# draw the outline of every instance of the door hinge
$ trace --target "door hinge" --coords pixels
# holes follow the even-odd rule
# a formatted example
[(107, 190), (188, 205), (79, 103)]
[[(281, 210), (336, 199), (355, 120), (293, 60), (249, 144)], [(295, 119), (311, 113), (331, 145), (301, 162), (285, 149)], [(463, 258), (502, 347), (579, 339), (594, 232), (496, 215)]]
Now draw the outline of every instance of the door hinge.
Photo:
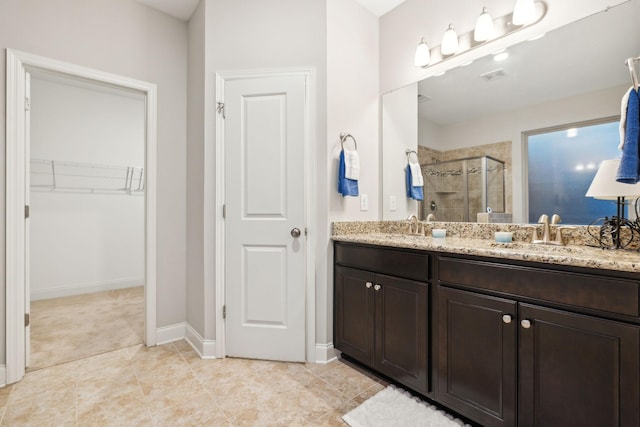
[(223, 305), (222, 311), (222, 315), (223, 319), (226, 319), (226, 305)]
[(225, 105), (224, 102), (216, 102), (217, 106), (216, 110), (218, 114), (222, 114), (223, 119), (226, 119)]
[(25, 205), (24, 216), (25, 214), (25, 219), (28, 219), (30, 216), (30, 207), (29, 205)]
[(226, 204), (223, 204), (222, 209), (222, 215), (223, 219), (226, 219)]
[(30, 100), (27, 96), (27, 98), (25, 98), (25, 102), (24, 107), (25, 107), (25, 111), (30, 111)]
[(25, 328), (29, 326), (30, 324), (30, 315), (29, 313), (25, 313), (24, 321), (25, 327)]

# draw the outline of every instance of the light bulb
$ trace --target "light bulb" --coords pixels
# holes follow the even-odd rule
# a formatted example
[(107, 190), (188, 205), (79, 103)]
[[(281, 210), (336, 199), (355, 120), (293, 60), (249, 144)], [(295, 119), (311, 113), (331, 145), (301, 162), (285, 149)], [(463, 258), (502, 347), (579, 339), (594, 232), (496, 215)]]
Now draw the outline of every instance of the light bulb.
[(448, 28), (444, 33), (441, 45), (441, 51), (442, 55), (450, 55), (455, 54), (458, 50), (459, 46), (458, 37), (456, 32), (450, 23)]
[(512, 20), (513, 25), (519, 26), (524, 25), (528, 25), (536, 20), (536, 9), (534, 0), (516, 0), (513, 13)]
[(478, 17), (475, 28), (474, 33), (474, 41), (480, 42), (488, 40), (494, 37), (494, 26), (493, 19), (487, 11), (486, 7), (483, 7), (481, 15)]
[(415, 53), (414, 62), (415, 66), (421, 67), (425, 67), (429, 64), (430, 60), (430, 53), (429, 48), (427, 44), (424, 40), (423, 37), (418, 45)]

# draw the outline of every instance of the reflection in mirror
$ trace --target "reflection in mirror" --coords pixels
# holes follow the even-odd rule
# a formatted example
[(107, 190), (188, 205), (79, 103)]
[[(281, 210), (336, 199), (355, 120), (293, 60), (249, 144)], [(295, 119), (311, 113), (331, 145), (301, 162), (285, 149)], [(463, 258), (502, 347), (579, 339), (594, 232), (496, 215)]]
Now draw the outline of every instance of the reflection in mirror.
[[(417, 208), (422, 217), (431, 212), (432, 200), (436, 205), (436, 219), (441, 220), (477, 221), (477, 213), (484, 213), (490, 206), (497, 221), (524, 222), (528, 221), (526, 155), (523, 149), (523, 134), (539, 129), (613, 117), (620, 114), (620, 99), (630, 84), (628, 68), (624, 64), (625, 58), (640, 55), (640, 29), (634, 17), (640, 16), (640, 1), (631, 1), (557, 29), (538, 39), (517, 44), (507, 49), (508, 57), (499, 62), (491, 55), (475, 60), (471, 65), (450, 70), (443, 75), (428, 78), (418, 83), (418, 138), (420, 163), (424, 165), (423, 172), (429, 174), (434, 164), (464, 159), (488, 156), (503, 163), (504, 209), (492, 201), (482, 202), (483, 194), (478, 196), (479, 203), (475, 205), (470, 201), (484, 190), (484, 200), (493, 189), (468, 188), (469, 209), (465, 209), (465, 196), (441, 194), (440, 200), (430, 196), (430, 190), (425, 187), (425, 203)], [(394, 216), (383, 209), (383, 219), (402, 219), (407, 217)], [(383, 135), (383, 151), (395, 143)], [(445, 217), (444, 208), (449, 203), (453, 207), (451, 217)], [(387, 160), (383, 157), (383, 173), (387, 180)], [(383, 188), (384, 205), (388, 205), (388, 195)], [(615, 147), (619, 142), (614, 140), (609, 143)], [(498, 215), (499, 210), (512, 215)], [(472, 167), (462, 171), (469, 175)], [(481, 220), (491, 220), (486, 214)], [(499, 186), (494, 192), (500, 194)]]

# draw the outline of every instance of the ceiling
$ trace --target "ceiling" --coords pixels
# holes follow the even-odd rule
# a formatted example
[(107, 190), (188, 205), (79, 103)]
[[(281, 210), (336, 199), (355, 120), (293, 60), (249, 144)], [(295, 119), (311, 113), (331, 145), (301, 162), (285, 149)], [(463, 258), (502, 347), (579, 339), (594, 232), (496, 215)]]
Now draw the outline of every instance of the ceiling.
[[(137, 1), (150, 7), (168, 14), (185, 21), (188, 21), (196, 8), (200, 0), (137, 0)], [(354, 0), (369, 10), (377, 16), (381, 16), (405, 1), (406, 0)]]

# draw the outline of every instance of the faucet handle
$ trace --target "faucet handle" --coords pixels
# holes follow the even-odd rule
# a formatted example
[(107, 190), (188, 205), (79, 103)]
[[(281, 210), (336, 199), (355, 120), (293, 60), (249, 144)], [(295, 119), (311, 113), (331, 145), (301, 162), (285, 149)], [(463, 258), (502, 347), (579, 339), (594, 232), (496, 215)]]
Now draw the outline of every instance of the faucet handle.
[(548, 224), (549, 222), (549, 218), (547, 214), (542, 214), (539, 218), (538, 223), (543, 224)]
[(552, 225), (556, 225), (560, 223), (562, 221), (560, 216), (557, 214), (553, 214), (551, 219), (551, 223)]

